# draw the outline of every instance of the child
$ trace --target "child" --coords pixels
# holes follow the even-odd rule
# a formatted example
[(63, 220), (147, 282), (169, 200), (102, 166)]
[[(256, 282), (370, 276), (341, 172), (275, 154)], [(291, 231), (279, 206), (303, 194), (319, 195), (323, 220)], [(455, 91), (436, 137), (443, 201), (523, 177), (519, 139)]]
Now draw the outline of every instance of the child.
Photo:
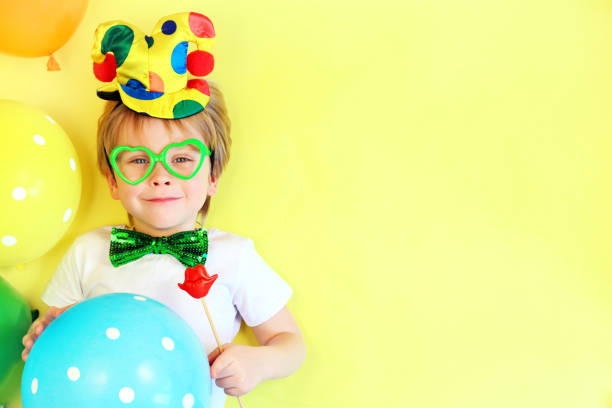
[[(98, 165), (108, 184), (112, 198), (120, 201), (128, 213), (129, 226), (102, 227), (79, 236), (65, 255), (42, 295), (42, 300), (50, 306), (46, 313), (34, 322), (23, 340), (25, 361), (33, 344), (48, 324), (68, 307), (85, 299), (108, 293), (125, 292), (141, 294), (162, 302), (183, 317), (195, 331), (209, 356), (213, 386), (212, 407), (223, 407), (226, 394), (238, 396), (247, 393), (263, 380), (287, 376), (296, 370), (305, 358), (305, 347), (301, 333), (286, 304), (293, 291), (258, 255), (251, 240), (215, 229), (205, 230), (196, 226), (199, 217), (206, 217), (212, 195), (216, 193), (220, 175), (229, 158), (230, 126), (222, 94), (217, 87), (201, 79), (186, 80), (186, 70), (195, 75), (205, 75), (212, 70), (212, 57), (208, 52), (214, 38), (214, 29), (207, 17), (196, 13), (180, 13), (161, 19), (151, 37), (145, 36), (136, 28), (124, 22), (110, 22), (98, 26), (93, 54), (96, 77), (113, 83), (97, 91), (103, 99), (120, 99), (108, 103), (98, 122)], [(205, 298), (222, 343), (227, 343), (220, 354), (201, 302), (176, 286), (184, 280), (184, 270), (194, 258), (212, 274), (219, 276)], [(122, 240), (154, 239), (185, 234), (198, 242), (182, 256), (157, 250), (152, 253), (134, 253)], [(260, 346), (252, 347), (231, 343), (240, 328), (241, 319), (251, 326)], [(187, 42), (196, 43), (198, 50), (187, 54)], [(171, 71), (161, 63), (163, 58), (171, 58)]]

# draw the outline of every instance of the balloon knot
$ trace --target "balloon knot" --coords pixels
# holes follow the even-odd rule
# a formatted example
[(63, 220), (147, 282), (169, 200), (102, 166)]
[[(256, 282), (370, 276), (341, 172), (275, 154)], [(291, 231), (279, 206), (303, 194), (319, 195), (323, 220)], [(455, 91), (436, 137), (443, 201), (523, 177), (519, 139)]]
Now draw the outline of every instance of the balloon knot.
[(60, 71), (61, 69), (57, 61), (52, 54), (51, 54), (47, 63), (47, 71)]

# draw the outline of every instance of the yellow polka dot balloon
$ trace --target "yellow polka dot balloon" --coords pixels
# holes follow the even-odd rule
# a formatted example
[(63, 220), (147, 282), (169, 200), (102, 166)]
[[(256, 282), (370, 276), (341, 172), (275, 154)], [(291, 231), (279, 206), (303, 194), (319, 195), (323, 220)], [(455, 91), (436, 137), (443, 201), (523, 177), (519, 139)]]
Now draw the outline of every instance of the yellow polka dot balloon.
[(64, 234), (74, 218), (79, 204), (81, 192), (81, 169), (76, 152), (68, 136), (55, 120), (42, 111), (24, 104), (7, 100), (0, 100), (0, 133), (3, 146), (0, 147), (0, 266), (18, 265), (40, 257), (55, 245)]

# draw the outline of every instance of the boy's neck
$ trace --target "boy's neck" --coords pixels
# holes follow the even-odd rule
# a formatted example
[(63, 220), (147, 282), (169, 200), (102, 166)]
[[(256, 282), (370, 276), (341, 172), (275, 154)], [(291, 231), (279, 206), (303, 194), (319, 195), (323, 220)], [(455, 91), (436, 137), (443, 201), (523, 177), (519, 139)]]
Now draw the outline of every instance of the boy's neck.
[(180, 232), (187, 231), (191, 231), (200, 227), (195, 221), (191, 223), (180, 225), (165, 229), (161, 229), (150, 226), (145, 224), (139, 223), (135, 221), (133, 226), (129, 226), (134, 230), (148, 235), (154, 237), (160, 237), (169, 236)]

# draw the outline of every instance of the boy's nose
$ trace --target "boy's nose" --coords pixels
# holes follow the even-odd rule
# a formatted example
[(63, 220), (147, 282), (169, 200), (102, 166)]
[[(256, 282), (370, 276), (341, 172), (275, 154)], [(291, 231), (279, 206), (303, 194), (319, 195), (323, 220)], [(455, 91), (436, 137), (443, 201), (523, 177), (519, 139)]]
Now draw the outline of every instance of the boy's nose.
[(170, 185), (171, 176), (167, 169), (163, 166), (161, 162), (155, 163), (155, 164), (151, 173), (149, 176), (149, 182), (155, 186), (164, 185)]

